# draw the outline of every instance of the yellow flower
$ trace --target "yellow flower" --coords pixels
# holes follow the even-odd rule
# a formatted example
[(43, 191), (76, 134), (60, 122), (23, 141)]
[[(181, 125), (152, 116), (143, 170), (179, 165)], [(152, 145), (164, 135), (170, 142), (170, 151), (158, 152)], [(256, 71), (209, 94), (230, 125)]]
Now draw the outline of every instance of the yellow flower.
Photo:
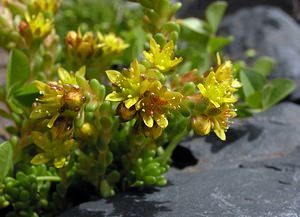
[(212, 125), (210, 120), (206, 115), (202, 115), (200, 116), (196, 116), (192, 117), (192, 127), (195, 132), (196, 133), (200, 135), (206, 135), (210, 133)]
[(237, 101), (237, 100), (232, 93), (230, 87), (230, 83), (226, 82), (218, 82), (216, 78), (215, 72), (211, 71), (207, 77), (205, 77), (203, 82), (197, 85), (199, 89), (202, 96), (206, 97), (214, 106), (218, 108), (219, 107), (223, 104), (226, 103), (233, 103)]
[(92, 32), (86, 32), (83, 36), (80, 30), (76, 31), (78, 32), (73, 31), (69, 31), (67, 34), (65, 41), (68, 47), (70, 53), (77, 55), (79, 58), (83, 58), (83, 59), (87, 58), (96, 57), (100, 55), (103, 51), (102, 50), (103, 44), (100, 43), (97, 39)]
[(129, 108), (137, 103), (139, 99), (142, 80), (140, 74), (139, 64), (137, 60), (134, 60), (131, 64), (131, 66), (129, 70), (125, 70), (123, 74), (119, 72), (114, 70), (110, 70), (106, 71), (106, 73), (109, 79), (112, 83), (113, 84), (117, 86), (117, 91), (113, 91), (113, 92), (106, 96), (106, 100), (111, 101), (119, 102), (123, 101), (125, 104), (126, 108), (130, 109)]
[(28, 13), (26, 14), (25, 15), (25, 19), (28, 26), (28, 28), (33, 39), (44, 38), (50, 33), (53, 27), (53, 21), (50, 19), (46, 19), (42, 13), (38, 13), (37, 15), (32, 15), (31, 17)]
[(121, 38), (117, 37), (116, 37), (114, 33), (111, 33), (104, 35), (99, 32), (97, 33), (100, 43), (104, 46), (102, 47), (104, 55), (105, 54), (116, 54), (120, 53), (128, 47), (129, 45), (125, 43), (124, 42)]
[(151, 82), (147, 81), (141, 89), (141, 95), (140, 100), (136, 103), (135, 108), (139, 113), (144, 123), (148, 128), (152, 128), (155, 123), (161, 128), (166, 128), (168, 125), (168, 121), (166, 117), (166, 113), (170, 110), (174, 110), (180, 108), (180, 103), (182, 99), (182, 95), (178, 92), (173, 92), (169, 91), (158, 81)]
[(205, 73), (202, 78), (202, 82), (197, 85), (200, 91), (200, 98), (201, 103), (206, 104), (203, 111), (199, 114), (196, 110), (192, 120), (192, 127), (196, 133), (202, 135), (206, 135), (212, 130), (222, 140), (226, 139), (225, 133), (231, 123), (230, 119), (235, 117), (236, 114), (233, 103), (237, 102), (237, 98), (235, 98), (234, 94), (238, 89), (241, 85), (233, 76), (233, 68), (231, 62), (227, 61), (222, 64), (221, 60), (219, 55), (217, 55), (218, 61), (218, 65), (215, 69), (211, 69), (209, 72)]
[(62, 168), (65, 164), (67, 160), (69, 153), (75, 142), (73, 139), (61, 140), (56, 138), (52, 136), (51, 140), (47, 135), (37, 131), (33, 131), (31, 134), (33, 141), (33, 142), (44, 152), (36, 154), (31, 161), (32, 164), (42, 164), (46, 163), (50, 161), (53, 161), (54, 166), (57, 168)]
[(228, 60), (223, 63), (222, 64), (221, 59), (219, 53), (217, 53), (217, 59), (218, 65), (215, 71), (216, 80), (220, 83), (225, 82), (225, 81), (229, 83), (230, 87), (230, 91), (234, 92), (238, 90), (237, 89), (241, 87), (241, 85), (239, 81), (233, 77), (233, 69), (232, 62), (229, 60)]
[[(30, 115), (30, 118), (35, 119), (43, 119), (41, 118), (50, 119), (47, 127), (51, 128), (58, 117), (62, 114), (66, 114), (76, 116), (83, 107), (83, 105), (85, 102), (85, 98), (82, 89), (78, 85), (73, 74), (68, 73), (67, 71), (61, 68), (58, 73), (60, 79), (59, 82), (48, 82), (47, 84), (39, 81), (35, 81), (36, 86), (42, 96), (36, 99), (36, 101), (33, 106), (33, 109)], [(82, 71), (79, 71), (78, 74), (82, 73)]]
[(173, 60), (174, 52), (174, 43), (172, 40), (165, 44), (165, 46), (161, 49), (160, 45), (152, 38), (150, 40), (150, 52), (144, 51), (143, 53), (147, 61), (148, 61), (160, 70), (163, 71), (167, 71), (179, 64), (182, 60), (182, 58), (181, 57), (177, 58), (176, 56)]
[(227, 104), (226, 104), (221, 107), (217, 109), (212, 109), (207, 112), (212, 124), (212, 129), (213, 129), (215, 134), (222, 140), (226, 140), (226, 136), (225, 133), (229, 127), (230, 124), (232, 124), (232, 121), (229, 120), (237, 116), (234, 108), (233, 109), (233, 105)]
[(226, 140), (226, 136), (225, 133), (229, 127), (229, 126), (233, 122), (229, 120), (237, 116), (234, 108), (232, 104), (225, 104), (218, 108), (213, 107), (207, 110), (205, 114), (197, 116), (192, 117), (192, 127), (195, 132), (196, 133), (200, 135), (205, 135), (209, 134), (212, 129), (216, 135), (222, 140)]
[(31, 0), (31, 4), (35, 10), (36, 11), (44, 12), (48, 12), (54, 14), (56, 13), (61, 2), (61, 0)]
[(118, 89), (107, 95), (106, 100), (118, 102), (123, 102), (119, 105), (118, 110), (124, 120), (129, 120), (135, 117), (136, 112), (138, 112), (138, 116), (142, 119), (144, 124), (149, 128), (152, 128), (156, 123), (161, 128), (166, 128), (168, 124), (168, 121), (166, 117), (166, 112), (169, 110), (178, 109), (182, 98), (181, 93), (169, 91), (157, 80), (149, 80), (142, 78), (139, 66), (138, 61), (134, 59), (129, 70), (125, 70), (122, 75), (119, 71), (109, 70), (106, 72), (109, 79)]

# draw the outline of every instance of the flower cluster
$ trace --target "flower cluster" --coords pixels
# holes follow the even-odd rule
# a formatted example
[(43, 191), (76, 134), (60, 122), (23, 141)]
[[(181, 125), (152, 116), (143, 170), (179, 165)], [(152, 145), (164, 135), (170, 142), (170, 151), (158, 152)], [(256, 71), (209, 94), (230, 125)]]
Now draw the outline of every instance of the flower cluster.
[(162, 49), (160, 46), (152, 37), (150, 40), (150, 52), (144, 51), (143, 53), (147, 61), (148, 61), (155, 67), (164, 72), (169, 70), (177, 65), (182, 61), (182, 57), (177, 58), (176, 56), (173, 60), (174, 44), (175, 43), (171, 40), (167, 43), (166, 43)]
[[(36, 81), (35, 84), (39, 91), (42, 96), (36, 99), (36, 101), (33, 106), (33, 109), (31, 113), (30, 118), (35, 119), (50, 119), (47, 127), (51, 128), (56, 120), (60, 115), (76, 117), (80, 112), (83, 108), (85, 101), (85, 97), (82, 88), (80, 88), (75, 78), (75, 74), (71, 74), (62, 68), (60, 68), (58, 73), (60, 80), (57, 82), (52, 82), (44, 83), (40, 81)], [(79, 71), (75, 73), (79, 75), (85, 73), (84, 67)]]
[(91, 32), (87, 32), (82, 35), (81, 31), (79, 29), (77, 32), (73, 31), (69, 31), (67, 35), (65, 41), (70, 55), (74, 55), (81, 59), (96, 57), (101, 56), (99, 55), (117, 54), (121, 52), (129, 46), (121, 39), (117, 37), (111, 33), (107, 35), (102, 35), (99, 31), (96, 36)]
[[(152, 73), (156, 66), (157, 73), (166, 72), (181, 62), (181, 58), (173, 60), (172, 61), (174, 49), (173, 42), (168, 42), (162, 50), (159, 47), (155, 40), (151, 38), (150, 45), (151, 52), (144, 52), (145, 56), (153, 65), (149, 66), (140, 64), (137, 60), (133, 61), (129, 69), (124, 69), (123, 73), (113, 70), (109, 70), (106, 72), (109, 79), (116, 88), (113, 92), (106, 96), (106, 100), (120, 102), (118, 109), (122, 119), (126, 121), (137, 118), (136, 126), (139, 131), (155, 138), (159, 137), (163, 129), (165, 129), (168, 125), (167, 115), (172, 110), (179, 109), (182, 96), (179, 92), (175, 92), (171, 90), (159, 80), (159, 77)], [(163, 61), (158, 62), (159, 57), (163, 57)]]
[(220, 139), (225, 140), (226, 138), (225, 132), (228, 128), (231, 122), (230, 119), (235, 117), (236, 114), (233, 103), (237, 102), (237, 98), (233, 95), (238, 89), (241, 85), (233, 76), (233, 69), (232, 64), (229, 60), (222, 63), (218, 55), (218, 64), (216, 68), (210, 70), (202, 76), (202, 80), (197, 86), (200, 91), (200, 96), (201, 102), (205, 104), (205, 108), (200, 115), (196, 112), (192, 119), (192, 126), (196, 133), (203, 135), (207, 135), (212, 129)]
[(42, 39), (46, 37), (51, 31), (53, 27), (53, 22), (51, 19), (45, 18), (45, 16), (41, 13), (36, 14), (38, 15), (33, 15), (25, 14), (25, 21), (21, 21), (19, 25), (19, 29), (21, 34), (25, 39), (28, 43), (36, 39)]
[[(32, 164), (37, 164), (35, 165), (48, 163), (49, 161), (53, 161), (53, 165), (57, 168), (62, 168), (65, 164), (67, 161), (70, 151), (73, 147), (75, 143), (75, 140), (71, 138), (66, 138), (56, 137), (55, 133), (53, 133), (49, 135), (46, 133), (42, 133), (37, 131), (33, 131), (31, 134), (32, 139), (35, 144), (42, 152), (35, 155), (31, 161)], [(67, 136), (67, 132), (64, 131), (63, 134), (64, 132)], [(62, 132), (59, 133), (62, 134)]]
[(46, 13), (55, 14), (57, 11), (61, 3), (61, 0), (31, 0), (30, 5), (33, 9), (35, 11), (42, 11)]
[[(88, 126), (85, 122), (86, 111), (92, 113), (102, 105), (105, 93), (105, 87), (96, 80), (87, 81), (84, 77), (85, 75), (85, 68), (83, 67), (75, 73), (71, 73), (62, 68), (58, 68), (58, 74), (59, 80), (46, 83), (39, 81), (35, 81), (35, 85), (40, 92), (41, 96), (37, 98), (30, 115), (30, 118), (34, 120), (38, 120), (42, 123), (46, 121), (48, 130), (50, 127), (50, 132), (45, 132), (33, 131), (31, 135), (34, 143), (44, 152), (38, 154), (32, 159), (32, 163), (37, 164), (41, 164), (53, 160), (54, 166), (58, 168), (62, 167), (67, 160), (69, 153), (75, 142), (73, 134), (75, 126), (82, 131), (83, 137), (90, 131)], [(42, 128), (36, 130), (43, 130), (43, 126)], [(95, 136), (89, 134), (90, 137)]]

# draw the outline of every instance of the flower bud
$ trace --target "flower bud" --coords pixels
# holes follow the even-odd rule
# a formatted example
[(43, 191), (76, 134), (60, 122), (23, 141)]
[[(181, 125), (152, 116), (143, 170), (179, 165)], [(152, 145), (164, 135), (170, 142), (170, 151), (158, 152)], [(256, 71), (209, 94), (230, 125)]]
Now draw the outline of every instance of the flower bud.
[(211, 122), (208, 117), (204, 116), (196, 116), (192, 117), (192, 127), (195, 132), (196, 133), (200, 135), (206, 135), (210, 133), (211, 129)]
[(67, 108), (74, 111), (79, 111), (81, 107), (85, 101), (85, 97), (81, 91), (80, 88), (73, 86), (72, 86), (70, 90), (65, 93), (64, 97), (64, 101)]
[(77, 33), (74, 31), (69, 31), (67, 34), (66, 38), (65, 40), (68, 45), (73, 46), (73, 47), (77, 45), (77, 40), (78, 42), (77, 37)]
[(95, 129), (93, 125), (89, 123), (84, 123), (82, 127), (80, 128), (79, 132), (79, 136), (83, 138), (87, 138), (90, 137), (95, 134)]
[(127, 107), (123, 104), (125, 103), (120, 103), (117, 109), (118, 112), (120, 116), (123, 121), (128, 121), (132, 119), (133, 119), (134, 115), (135, 117), (136, 111), (134, 108), (132, 109), (125, 108)]

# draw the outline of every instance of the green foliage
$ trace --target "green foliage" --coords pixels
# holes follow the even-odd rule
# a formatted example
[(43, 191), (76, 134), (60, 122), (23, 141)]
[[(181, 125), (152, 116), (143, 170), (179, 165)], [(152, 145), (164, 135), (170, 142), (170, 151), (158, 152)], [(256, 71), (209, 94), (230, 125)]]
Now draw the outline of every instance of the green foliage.
[[(231, 37), (224, 37), (216, 36), (217, 31), (221, 20), (227, 7), (227, 2), (216, 1), (209, 6), (206, 11), (206, 20), (202, 20), (198, 18), (187, 18), (180, 20), (181, 28), (181, 37), (180, 35), (178, 54), (184, 57), (185, 61), (190, 63), (189, 71), (195, 68), (203, 72), (208, 70), (214, 61), (213, 59), (216, 53), (222, 51), (223, 48), (230, 43), (234, 39)], [(193, 48), (197, 47), (197, 49)]]
[(243, 85), (240, 93), (240, 97), (243, 101), (238, 107), (238, 114), (241, 116), (248, 116), (255, 112), (267, 110), (285, 98), (291, 93), (295, 90), (295, 84), (292, 80), (281, 78), (274, 79), (272, 80), (268, 80), (267, 77), (271, 72), (275, 64), (274, 59), (267, 57), (260, 57), (254, 64), (251, 68), (245, 66), (244, 62), (237, 63), (235, 66), (240, 80)]
[(8, 203), (14, 208), (13, 211), (7, 214), (8, 217), (17, 217), (21, 216), (28, 217), (37, 217), (50, 210), (51, 208), (51, 194), (50, 189), (51, 185), (51, 181), (60, 181), (59, 177), (55, 176), (53, 169), (46, 168), (46, 166), (29, 166), (19, 170), (14, 177), (6, 177), (3, 183), (4, 184), (3, 191), (3, 196)]
[(222, 1), (217, 1), (209, 5), (206, 11), (206, 18), (208, 22), (210, 28), (213, 33), (216, 33), (218, 29), (220, 23), (222, 19), (224, 14), (227, 7), (227, 3)]
[[(216, 35), (227, 6), (226, 2), (217, 1), (208, 6), (203, 20), (196, 18), (176, 19), (175, 13), (181, 8), (181, 3), (168, 0), (133, 0), (129, 1), (111, 0), (40, 0), (24, 1), (6, 0), (0, 18), (0, 45), (9, 51), (9, 59), (7, 65), (6, 84), (0, 87), (0, 100), (3, 105), (0, 110), (0, 117), (10, 120), (11, 125), (7, 127), (6, 141), (0, 144), (0, 208), (9, 207), (7, 217), (22, 216), (26, 217), (55, 216), (71, 204), (67, 194), (75, 183), (88, 182), (96, 190), (95, 194), (103, 198), (111, 197), (122, 191), (135, 188), (141, 189), (167, 185), (167, 180), (164, 176), (171, 164), (171, 156), (178, 143), (187, 136), (195, 134), (203, 136), (213, 132), (222, 140), (226, 140), (226, 132), (235, 116), (246, 117), (270, 108), (291, 93), (296, 88), (294, 82), (280, 77), (269, 81), (268, 77), (275, 65), (274, 60), (268, 57), (259, 58), (250, 68), (243, 62), (238, 62), (233, 65), (230, 60), (223, 60), (220, 54), (225, 46), (232, 42), (232, 37), (221, 37)], [(255, 50), (246, 51), (248, 58), (255, 58)]]
[(13, 153), (12, 144), (9, 142), (7, 141), (0, 144), (0, 184), (7, 175), (12, 168), (13, 166)]
[(18, 50), (15, 49), (10, 52), (8, 63), (7, 73), (6, 78), (7, 78), (6, 83), (6, 88), (7, 92), (12, 93), (27, 81), (30, 75), (30, 70), (29, 61), (26, 55), (22, 52)]

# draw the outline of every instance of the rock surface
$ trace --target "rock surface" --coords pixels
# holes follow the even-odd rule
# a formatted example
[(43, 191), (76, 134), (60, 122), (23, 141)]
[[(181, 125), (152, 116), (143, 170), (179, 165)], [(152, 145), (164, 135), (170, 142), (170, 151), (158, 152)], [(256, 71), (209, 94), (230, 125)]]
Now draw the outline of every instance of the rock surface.
[(235, 122), (230, 128), (227, 133), (227, 139), (225, 143), (212, 134), (207, 137), (197, 138), (197, 137), (189, 139), (181, 144), (183, 146), (188, 148), (199, 161), (196, 167), (201, 170), (205, 170), (217, 168), (236, 168), (240, 164), (244, 162), (250, 162), (284, 156), (292, 152), (298, 146), (300, 146), (300, 133), (300, 118), (298, 114), (300, 114), (300, 106), (293, 103), (286, 102), (278, 105), (269, 110), (254, 117), (245, 119), (235, 120)]
[(254, 118), (247, 119), (239, 122), (228, 132), (229, 141), (225, 143), (218, 143), (212, 135), (208, 139), (200, 138), (194, 138), (189, 141), (185, 141), (182, 146), (191, 148), (193, 153), (199, 160), (198, 165), (181, 170), (172, 169), (167, 175), (169, 182), (168, 186), (146, 193), (124, 193), (114, 198), (85, 203), (61, 215), (60, 217), (139, 217), (198, 217), (213, 217), (217, 216), (228, 217), (300, 217), (300, 138), (298, 138), (300, 131), (299, 125), (300, 119), (299, 115), (300, 107), (291, 103), (282, 103), (269, 111)]
[(229, 56), (235, 59), (241, 59), (246, 49), (256, 49), (258, 56), (268, 55), (276, 59), (277, 63), (277, 67), (272, 75), (274, 77), (286, 77), (294, 80), (298, 85), (297, 90), (290, 96), (294, 100), (300, 100), (300, 43), (300, 26), (287, 14), (278, 8), (272, 7), (259, 6), (251, 9), (244, 9), (239, 11), (235, 14), (225, 18), (220, 31), (222, 35), (233, 35), (235, 39), (232, 44), (228, 46), (228, 50)]
[[(228, 14), (232, 13), (242, 8), (247, 8), (257, 6), (257, 5), (274, 6), (281, 8), (288, 13), (292, 15), (293, 13), (293, 0), (284, 0), (286, 1), (280, 0), (245, 0), (241, 1), (233, 0), (225, 0), (228, 4), (228, 8), (226, 12)], [(200, 0), (202, 1), (196, 0), (172, 0), (174, 1), (178, 1), (182, 2), (183, 5), (178, 15), (181, 17), (203, 17), (206, 9), (208, 5), (215, 1), (219, 1), (217, 0)], [(296, 15), (297, 18), (297, 14), (293, 14)]]

